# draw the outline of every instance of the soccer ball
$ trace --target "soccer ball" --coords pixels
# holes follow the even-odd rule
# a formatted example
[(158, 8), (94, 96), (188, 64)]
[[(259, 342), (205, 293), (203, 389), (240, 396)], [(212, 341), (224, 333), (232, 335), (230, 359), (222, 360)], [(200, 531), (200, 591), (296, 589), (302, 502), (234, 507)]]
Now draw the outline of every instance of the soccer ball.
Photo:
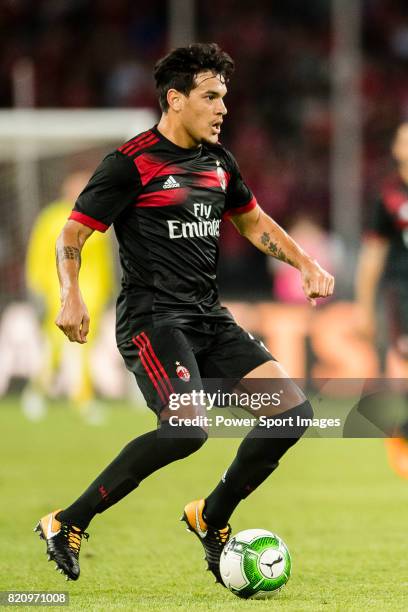
[(288, 581), (291, 571), (291, 558), (288, 548), (280, 537), (267, 530), (259, 529), (249, 529), (240, 532), (231, 538), (222, 551), (220, 561), (220, 573), (226, 587), (239, 597), (244, 598), (265, 598), (276, 594)]

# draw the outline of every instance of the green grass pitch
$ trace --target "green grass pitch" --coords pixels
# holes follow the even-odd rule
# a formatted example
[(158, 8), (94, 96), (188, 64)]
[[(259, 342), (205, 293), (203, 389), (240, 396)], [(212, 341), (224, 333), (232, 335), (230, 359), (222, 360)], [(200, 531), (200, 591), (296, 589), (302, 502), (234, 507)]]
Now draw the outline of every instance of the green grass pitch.
[(69, 590), (72, 610), (206, 610), (352, 611), (373, 610), (406, 610), (408, 582), (406, 561), (408, 482), (398, 478), (387, 466), (383, 442), (379, 440), (304, 439), (290, 451), (275, 474), (239, 507), (232, 519), (233, 531), (256, 527), (273, 530), (285, 540), (292, 554), (293, 572), (288, 584), (277, 598), (266, 602), (240, 600), (212, 581), (211, 574), (204, 571), (203, 552), (196, 538), (178, 520), (185, 503), (209, 492), (233, 457), (238, 440), (212, 439), (198, 453), (155, 474), (122, 502), (96, 518), (89, 527), (90, 539), (82, 545), (80, 581), (67, 583), (46, 559), (44, 544), (32, 530), (41, 515), (71, 502), (130, 439), (154, 426), (154, 418), (147, 409), (135, 410), (127, 406), (107, 405), (107, 423), (92, 428), (64, 404), (55, 404), (41, 423), (30, 423), (22, 416), (17, 399), (5, 399), (0, 404), (0, 531), (1, 535), (0, 590)]

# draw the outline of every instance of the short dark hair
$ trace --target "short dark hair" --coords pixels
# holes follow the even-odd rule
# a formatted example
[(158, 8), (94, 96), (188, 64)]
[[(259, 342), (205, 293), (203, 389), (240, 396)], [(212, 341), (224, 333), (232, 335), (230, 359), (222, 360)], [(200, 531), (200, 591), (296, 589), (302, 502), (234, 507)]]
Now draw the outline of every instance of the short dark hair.
[(163, 112), (167, 111), (169, 107), (167, 100), (167, 94), (168, 90), (173, 88), (187, 96), (195, 86), (194, 80), (196, 75), (203, 71), (209, 70), (216, 74), (220, 74), (227, 82), (234, 69), (234, 63), (232, 59), (226, 52), (222, 51), (216, 43), (195, 43), (185, 47), (180, 47), (175, 49), (157, 62), (154, 68), (154, 76), (159, 96), (159, 100), (160, 106)]

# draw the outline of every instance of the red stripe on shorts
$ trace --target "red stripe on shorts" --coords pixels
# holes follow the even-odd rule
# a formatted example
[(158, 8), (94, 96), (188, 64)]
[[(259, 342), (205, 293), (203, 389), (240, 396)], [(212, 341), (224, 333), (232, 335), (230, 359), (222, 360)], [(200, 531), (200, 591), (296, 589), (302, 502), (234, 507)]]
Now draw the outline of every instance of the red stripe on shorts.
[(171, 393), (175, 392), (170, 380), (162, 364), (155, 353), (150, 341), (150, 340), (144, 331), (140, 335), (145, 342), (152, 358), (153, 358), (161, 373), (164, 381), (166, 382)]
[[(157, 370), (152, 363), (149, 355), (145, 355), (145, 347), (140, 340), (136, 338), (132, 338), (132, 342), (139, 348), (139, 357), (143, 366), (147, 373), (158, 394), (164, 405), (167, 405), (168, 401), (168, 391), (167, 394), (167, 399), (155, 378), (155, 372), (157, 376), (158, 374)], [(150, 367), (148, 361), (149, 361), (151, 365)]]

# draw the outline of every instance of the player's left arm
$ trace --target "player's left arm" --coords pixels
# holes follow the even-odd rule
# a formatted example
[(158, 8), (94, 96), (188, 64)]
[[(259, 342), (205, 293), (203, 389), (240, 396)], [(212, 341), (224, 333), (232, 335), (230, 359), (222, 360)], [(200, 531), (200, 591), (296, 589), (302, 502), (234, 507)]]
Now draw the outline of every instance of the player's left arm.
[(325, 270), (311, 257), (289, 236), (285, 230), (281, 227), (257, 205), (251, 211), (231, 216), (231, 220), (241, 235), (246, 238), (261, 251), (298, 269), (301, 276), (302, 286), (306, 297), (312, 305), (316, 305), (315, 298), (322, 297), (327, 297), (333, 294), (335, 281), (333, 276)]

